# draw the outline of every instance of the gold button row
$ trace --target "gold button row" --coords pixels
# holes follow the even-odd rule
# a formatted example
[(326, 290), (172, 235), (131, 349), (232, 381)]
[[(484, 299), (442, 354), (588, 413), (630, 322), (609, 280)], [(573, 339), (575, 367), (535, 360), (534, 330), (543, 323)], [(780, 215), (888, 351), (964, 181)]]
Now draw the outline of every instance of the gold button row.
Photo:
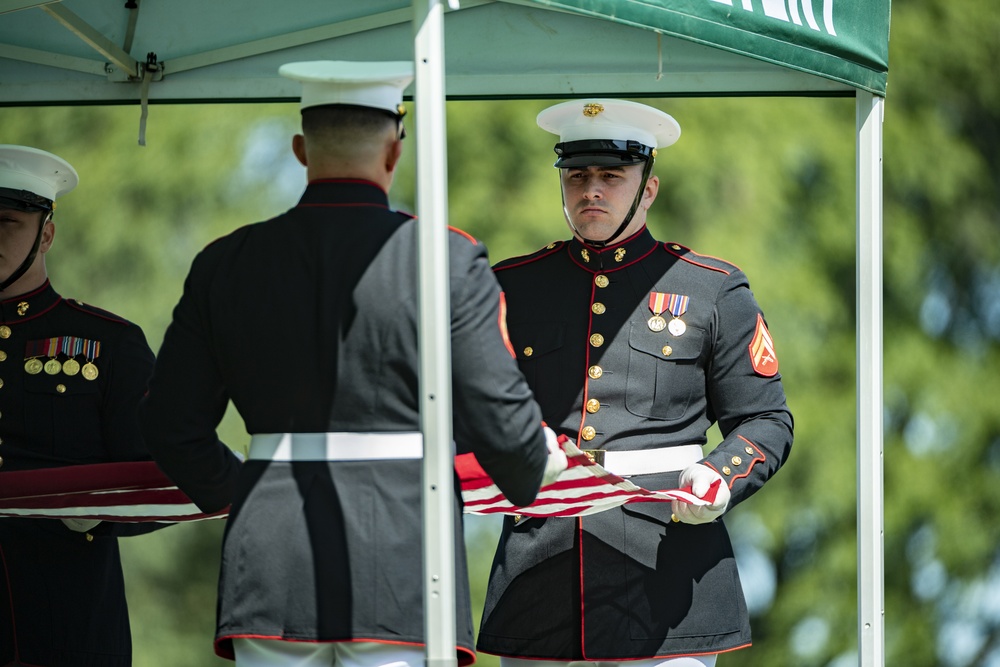
[[(11, 336), (11, 330), (7, 325), (2, 325), (0, 328), (0, 338), (6, 339)], [(6, 360), (8, 355), (7, 355), (6, 351), (0, 350), (0, 363)], [(4, 462), (2, 456), (0, 456), (0, 467), (2, 467)], [(3, 387), (3, 380), (0, 378), (0, 387)], [(2, 444), (2, 438), (0, 438), (0, 444)]]

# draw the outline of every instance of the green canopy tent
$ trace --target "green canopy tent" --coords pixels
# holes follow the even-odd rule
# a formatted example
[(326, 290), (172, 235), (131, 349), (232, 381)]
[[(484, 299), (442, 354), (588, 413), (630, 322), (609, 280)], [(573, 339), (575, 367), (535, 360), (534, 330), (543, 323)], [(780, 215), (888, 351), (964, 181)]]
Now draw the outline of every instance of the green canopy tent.
[(297, 97), (296, 85), (276, 75), (279, 65), (296, 59), (416, 60), (418, 75), (411, 93), (416, 105), (418, 152), (418, 214), (430, 224), (421, 225), (422, 397), (425, 442), (427, 662), (452, 665), (454, 564), (449, 562), (452, 518), (447, 508), (451, 478), (450, 359), (446, 281), (446, 179), (427, 177), (446, 171), (444, 100), (604, 96), (639, 97), (727, 95), (831, 95), (856, 98), (857, 194), (857, 361), (858, 605), (859, 665), (884, 665), (882, 428), (882, 117), (887, 76), (890, 0), (845, 3), (832, 0), (461, 0), (368, 0), (364, 3), (299, 0), (277, 3), (254, 0), (0, 0), (0, 105), (137, 104), (140, 143), (148, 103), (291, 101)]

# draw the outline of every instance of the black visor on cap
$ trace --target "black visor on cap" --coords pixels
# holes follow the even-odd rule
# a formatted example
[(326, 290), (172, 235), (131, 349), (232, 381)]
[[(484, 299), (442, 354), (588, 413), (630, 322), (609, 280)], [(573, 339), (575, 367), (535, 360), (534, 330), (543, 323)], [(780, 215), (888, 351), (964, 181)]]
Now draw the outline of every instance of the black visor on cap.
[(558, 168), (577, 168), (591, 166), (626, 166), (645, 162), (652, 157), (653, 148), (636, 141), (604, 140), (581, 140), (577, 141), (557, 143), (554, 148), (555, 153), (559, 156), (554, 166)]
[(43, 211), (53, 211), (53, 202), (50, 200), (25, 190), (18, 190), (0, 187), (0, 207), (28, 212)]

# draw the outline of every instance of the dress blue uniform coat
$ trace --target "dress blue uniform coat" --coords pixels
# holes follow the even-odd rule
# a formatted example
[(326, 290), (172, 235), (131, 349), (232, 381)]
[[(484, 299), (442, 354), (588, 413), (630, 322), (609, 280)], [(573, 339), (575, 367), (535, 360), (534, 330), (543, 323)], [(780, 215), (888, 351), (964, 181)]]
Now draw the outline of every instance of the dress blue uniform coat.
[[(136, 410), (155, 360), (140, 328), (108, 312), (61, 297), (47, 282), (26, 295), (0, 299), (0, 485), (4, 471), (20, 471), (82, 464), (148, 460), (139, 434)], [(0, 666), (13, 661), (34, 666), (123, 666), (131, 664), (131, 637), (117, 537), (153, 531), (157, 524), (102, 523), (87, 533), (75, 532), (56, 519), (0, 518)], [(37, 367), (51, 358), (61, 362), (54, 375)], [(67, 375), (65, 362), (72, 357), (78, 366)], [(89, 359), (98, 370), (95, 378), (84, 365)], [(38, 359), (31, 373), (29, 359)], [(58, 339), (50, 351), (49, 340)]]
[[(494, 268), (508, 299), (508, 334), (548, 425), (578, 442), (580, 448), (627, 451), (706, 443), (706, 430), (717, 421), (724, 439), (703, 461), (721, 474), (731, 490), (730, 508), (756, 492), (784, 463), (792, 443), (792, 419), (786, 403), (765, 324), (743, 273), (729, 263), (696, 254), (676, 244), (658, 243), (645, 228), (622, 242), (598, 251), (575, 240), (555, 243), (535, 254), (502, 262)], [(492, 570), (478, 645), (481, 651), (509, 656), (561, 660), (617, 660), (714, 653), (750, 644), (748, 617), (730, 541), (722, 520), (698, 526), (672, 522), (669, 503), (635, 503), (579, 519), (506, 517)], [(650, 293), (688, 297), (682, 335), (650, 328)], [(679, 471), (632, 476), (631, 481), (650, 490), (676, 488)]]
[[(232, 502), (223, 545), (216, 651), (232, 658), (232, 638), (244, 637), (310, 641), (370, 641), (423, 645), (421, 460), (278, 462), (251, 459), (242, 465), (216, 437), (215, 429), (231, 399), (251, 434), (330, 432), (419, 432), (417, 221), (389, 208), (386, 192), (368, 181), (324, 180), (310, 183), (297, 207), (274, 219), (242, 228), (208, 246), (195, 259), (165, 338), (141, 414), (148, 445), (162, 468), (203, 510), (215, 511)], [(528, 504), (537, 492), (547, 457), (539, 409), (506, 345), (501, 325), (501, 296), (484, 247), (462, 233), (449, 234), (454, 433), (459, 450), (472, 451), (511, 501)], [(460, 493), (455, 479), (458, 662), (466, 665), (473, 657), (473, 633), (461, 526)]]

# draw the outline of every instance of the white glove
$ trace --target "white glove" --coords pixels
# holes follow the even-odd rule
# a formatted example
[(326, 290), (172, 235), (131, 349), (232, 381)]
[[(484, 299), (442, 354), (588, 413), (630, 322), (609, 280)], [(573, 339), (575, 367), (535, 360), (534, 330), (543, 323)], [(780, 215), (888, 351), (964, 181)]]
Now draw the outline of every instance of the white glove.
[(62, 518), (61, 521), (71, 530), (77, 532), (88, 532), (102, 522), (99, 520), (94, 520), (70, 518)]
[(550, 428), (545, 426), (546, 443), (549, 453), (542, 479), (541, 486), (545, 486), (554, 482), (561, 472), (567, 468), (568, 464), (567, 458), (565, 453), (560, 446), (558, 442), (556, 433)]
[(729, 488), (722, 476), (708, 466), (699, 463), (690, 465), (681, 472), (679, 483), (680, 488), (690, 486), (694, 495), (703, 499), (710, 487), (716, 480), (720, 480), (714, 503), (706, 506), (696, 506), (677, 500), (671, 501), (672, 507), (672, 520), (692, 524), (700, 524), (712, 522), (723, 514), (727, 508), (731, 496)]

